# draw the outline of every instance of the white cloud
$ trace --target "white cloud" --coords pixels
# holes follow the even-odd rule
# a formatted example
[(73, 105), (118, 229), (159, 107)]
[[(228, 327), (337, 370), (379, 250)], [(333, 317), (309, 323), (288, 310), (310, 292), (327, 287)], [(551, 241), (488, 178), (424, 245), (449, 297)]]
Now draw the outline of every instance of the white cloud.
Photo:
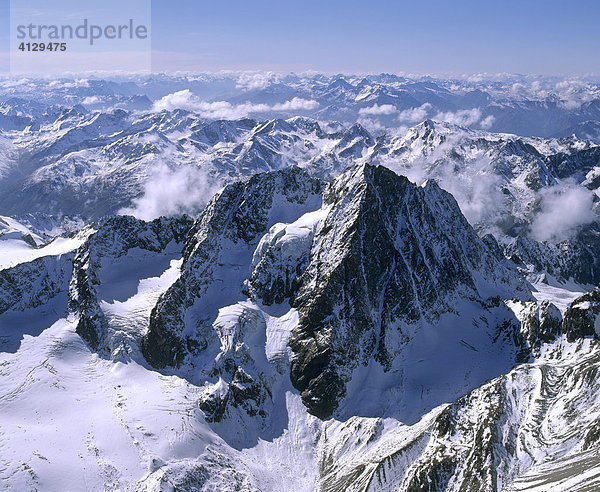
[(165, 164), (158, 166), (145, 184), (143, 196), (133, 200), (132, 207), (121, 209), (118, 214), (131, 215), (143, 220), (152, 220), (161, 216), (168, 216), (186, 213), (194, 214), (201, 209), (218, 189), (219, 187), (205, 172), (198, 168), (188, 166), (175, 169), (171, 169)]
[(395, 113), (397, 110), (393, 105), (389, 104), (377, 105), (379, 104), (375, 104), (371, 107), (359, 108), (359, 115), (389, 115)]
[(490, 129), (495, 120), (495, 117), (492, 115), (490, 115), (480, 121), (479, 126), (484, 129)]
[(273, 105), (269, 110), (276, 111), (288, 111), (307, 110), (311, 110), (316, 109), (319, 105), (318, 101), (313, 100), (309, 100), (297, 97), (295, 97), (290, 100), (283, 103)]
[(549, 98), (557, 98), (561, 106), (569, 110), (577, 110), (584, 104), (598, 97), (598, 88), (584, 80), (574, 78), (557, 81), (550, 79), (546, 79), (516, 82), (507, 87), (508, 95), (514, 98), (520, 99), (545, 100)]
[(454, 174), (450, 168), (445, 169), (440, 178), (442, 186), (454, 196), (459, 204), (462, 212), (469, 222), (474, 225), (485, 224), (493, 224), (492, 229), (500, 222), (507, 212), (507, 198), (501, 191), (501, 178), (489, 171), (490, 166), (486, 159), (472, 164), (473, 174), (466, 172)]
[(316, 109), (319, 105), (317, 101), (304, 99), (295, 97), (291, 100), (272, 105), (262, 104), (254, 104), (248, 102), (234, 105), (226, 101), (205, 102), (191, 92), (188, 88), (168, 95), (155, 102), (152, 108), (157, 111), (181, 109), (197, 113), (202, 117), (214, 119), (236, 119), (245, 117), (252, 113), (260, 113), (286, 111), (302, 111)]
[(541, 210), (534, 218), (531, 225), (531, 234), (534, 239), (541, 241), (549, 241), (556, 242), (567, 239), (576, 231), (579, 226), (593, 222), (597, 218), (593, 210), (593, 193), (585, 188), (574, 183), (565, 183), (541, 190), (540, 194), (541, 200)]
[(489, 129), (495, 120), (494, 116), (490, 115), (482, 119), (482, 111), (478, 108), (474, 108), (469, 110), (459, 110), (455, 112), (440, 112), (433, 118), (436, 120), (443, 121), (463, 127), (478, 126), (484, 129)]
[(11, 79), (0, 81), (0, 86), (6, 89), (15, 88), (24, 88), (22, 87), (34, 88), (35, 86), (30, 79), (26, 78), (20, 78), (16, 79)]
[(417, 123), (422, 121), (426, 119), (428, 112), (432, 109), (432, 105), (428, 103), (424, 103), (422, 106), (416, 107), (404, 110), (398, 115), (398, 120), (401, 122), (413, 123)]
[(279, 80), (277, 76), (272, 72), (243, 72), (237, 77), (236, 88), (247, 90), (257, 90), (266, 88), (273, 83), (277, 83)]
[(559, 82), (555, 86), (556, 95), (561, 99), (562, 104), (565, 108), (570, 110), (579, 109), (583, 104), (592, 100), (595, 96), (593, 90), (586, 82), (576, 79), (572, 79)]
[(154, 110), (159, 111), (166, 110), (181, 109), (192, 110), (198, 107), (202, 101), (188, 89), (177, 91), (177, 92), (166, 95), (154, 103)]
[[(523, 97), (527, 97), (529, 94), (529, 90), (528, 88), (525, 84), (518, 82), (512, 84), (508, 90), (509, 94), (513, 97), (519, 98)], [(539, 86), (538, 89), (536, 90), (539, 90)]]
[(391, 130), (384, 125), (380, 121), (370, 118), (362, 117), (357, 120), (357, 122), (372, 134), (382, 133)]
[(52, 80), (47, 84), (48, 88), (55, 89), (68, 89), (82, 87), (89, 87), (89, 80), (85, 78), (81, 78), (79, 79), (75, 79), (72, 81), (56, 80)]
[(472, 82), (481, 82), (486, 80), (489, 76), (488, 74), (482, 73), (477, 73), (479, 74), (474, 74), (470, 75), (467, 77), (467, 81)]
[(94, 96), (89, 96), (83, 99), (82, 104), (85, 105), (89, 105), (96, 104), (100, 102), (101, 102), (101, 98), (98, 96)]

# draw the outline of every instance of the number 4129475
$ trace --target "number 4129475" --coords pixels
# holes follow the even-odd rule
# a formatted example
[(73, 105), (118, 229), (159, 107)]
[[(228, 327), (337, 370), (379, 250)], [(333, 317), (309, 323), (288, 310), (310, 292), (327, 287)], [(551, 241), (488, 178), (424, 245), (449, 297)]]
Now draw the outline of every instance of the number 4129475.
[(56, 42), (40, 43), (22, 43), (18, 46), (18, 50), (23, 51), (66, 51), (68, 45), (64, 42), (60, 43)]

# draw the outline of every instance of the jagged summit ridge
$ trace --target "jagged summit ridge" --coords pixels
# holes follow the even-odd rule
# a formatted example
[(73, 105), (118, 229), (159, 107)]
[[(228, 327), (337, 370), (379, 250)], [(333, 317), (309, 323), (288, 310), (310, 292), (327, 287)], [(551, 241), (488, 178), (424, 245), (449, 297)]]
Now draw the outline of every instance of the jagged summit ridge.
[[(161, 297), (151, 315), (149, 328), (142, 345), (144, 355), (155, 366), (185, 367), (197, 360), (220, 360), (218, 343), (223, 343), (223, 313), (232, 311), (233, 318), (268, 319), (272, 312), (298, 314), (298, 325), (288, 333), (291, 355), (291, 382), (300, 390), (310, 411), (322, 417), (329, 416), (339, 404), (353, 372), (373, 361), (386, 373), (402, 358), (403, 348), (413, 340), (421, 325), (434, 326), (443, 315), (460, 316), (460, 302), (471, 302), (469, 317), (478, 309), (496, 338), (514, 338), (516, 322), (502, 302), (494, 301), (495, 308), (488, 308), (486, 299), (530, 298), (529, 289), (506, 260), (499, 259), (477, 235), (461, 213), (455, 200), (432, 181), (421, 187), (383, 167), (365, 164), (348, 169), (322, 192), (323, 185), (299, 168), (258, 175), (247, 182), (228, 186), (212, 200), (194, 226), (184, 249), (181, 275)], [(214, 376), (224, 370), (235, 381), (233, 369), (215, 369), (211, 362), (201, 371)], [(521, 339), (511, 342), (515, 358), (526, 344)], [(242, 365), (247, 383), (254, 380), (253, 371)], [(223, 386), (213, 386), (221, 395)], [(239, 320), (240, 326), (253, 326)], [(219, 407), (214, 400), (210, 408)]]
[(294, 353), (291, 369), (292, 383), (303, 392), (304, 403), (319, 416), (328, 416), (334, 410), (353, 369), (374, 359), (386, 370), (390, 370), (402, 349), (412, 336), (409, 326), (421, 323), (434, 323), (445, 313), (455, 312), (458, 299), (480, 300), (495, 296), (500, 298), (527, 297), (529, 291), (514, 272), (497, 260), (463, 217), (454, 199), (432, 181), (421, 187), (383, 167), (364, 165), (346, 171), (325, 191), (324, 202), (329, 212), (316, 232), (308, 267), (300, 278), (299, 294), (292, 302), (299, 314), (299, 326), (292, 334), (290, 345)]
[[(270, 173), (260, 174), (245, 182), (241, 182), (228, 186), (214, 197), (196, 221), (184, 250), (182, 275), (161, 299), (152, 314), (149, 331), (143, 346), (146, 358), (157, 366), (180, 364), (185, 356), (195, 345), (199, 347), (206, 346), (213, 337), (210, 323), (215, 319), (217, 305), (244, 299), (242, 292), (244, 281), (251, 274), (250, 267), (253, 253), (260, 239), (274, 223), (285, 221), (290, 221), (320, 206), (322, 183), (296, 167)], [(220, 295), (215, 289), (215, 284), (223, 286)], [(198, 315), (186, 313), (191, 307)], [(232, 274), (227, 269), (232, 266), (236, 272)], [(211, 310), (208, 316), (203, 310)]]

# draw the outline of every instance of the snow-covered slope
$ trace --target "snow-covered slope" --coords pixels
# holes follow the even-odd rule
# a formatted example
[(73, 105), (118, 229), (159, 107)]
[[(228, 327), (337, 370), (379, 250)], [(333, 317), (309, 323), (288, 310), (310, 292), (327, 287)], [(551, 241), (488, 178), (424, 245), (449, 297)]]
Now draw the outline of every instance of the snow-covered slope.
[[(142, 217), (185, 212), (199, 212), (214, 191), (240, 177), (296, 165), (312, 168), (315, 174), (324, 175), (342, 170), (375, 143), (370, 134), (359, 125), (333, 130), (321, 126), (317, 121), (297, 117), (286, 120), (261, 121), (248, 119), (208, 121), (192, 113), (180, 110), (142, 115), (116, 110), (109, 113), (69, 113), (50, 123), (43, 124), (36, 132), (7, 132), (15, 149), (13, 160), (7, 162), (0, 180), (0, 210), (11, 215), (33, 212), (81, 214), (95, 218), (127, 208)], [(160, 187), (165, 181), (170, 183), (166, 189)]]
[(514, 236), (527, 230), (539, 209), (543, 191), (547, 189), (558, 189), (558, 185), (566, 180), (581, 184), (591, 191), (595, 191), (595, 185), (585, 178), (597, 168), (600, 161), (600, 147), (573, 137), (558, 139), (527, 138), (506, 134), (498, 134), (461, 128), (451, 124), (427, 120), (412, 128), (403, 136), (392, 138), (385, 144), (380, 145), (372, 160), (389, 167), (401, 174), (405, 174), (418, 182), (431, 178), (438, 180), (443, 188), (455, 195), (463, 212), (474, 226), (483, 233), (502, 233)]
[(478, 238), (451, 197), (432, 182), (420, 187), (382, 167), (360, 165), (349, 169), (327, 187), (299, 168), (263, 174), (220, 191), (194, 223), (187, 217), (144, 222), (130, 217), (106, 218), (81, 231), (83, 240), (72, 253), (48, 254), (0, 271), (9, 290), (19, 285), (29, 296), (2, 296), (8, 307), (0, 312), (0, 404), (3, 424), (0, 433), (0, 479), (9, 489), (204, 490), (497, 490), (577, 490), (596, 481), (596, 420), (600, 412), (596, 383), (600, 348), (600, 299), (598, 289), (575, 300), (563, 314), (547, 301), (535, 301), (517, 269), (490, 244)]

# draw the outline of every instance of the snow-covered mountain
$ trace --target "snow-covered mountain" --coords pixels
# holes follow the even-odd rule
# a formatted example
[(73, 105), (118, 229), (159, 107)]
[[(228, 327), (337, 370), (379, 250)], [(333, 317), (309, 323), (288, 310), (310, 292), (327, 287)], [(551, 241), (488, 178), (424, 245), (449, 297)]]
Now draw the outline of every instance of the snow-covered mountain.
[[(194, 113), (179, 110), (140, 114), (117, 110), (107, 113), (89, 113), (72, 110), (34, 131), (6, 131), (4, 159), (0, 168), (0, 211), (7, 215), (21, 215), (32, 211), (59, 214), (82, 214), (95, 219), (124, 209), (144, 218), (183, 212), (199, 212), (213, 192), (237, 178), (296, 165), (305, 168), (318, 177), (337, 175), (347, 167), (361, 161), (385, 165), (419, 182), (432, 177), (457, 198), (465, 215), (480, 232), (504, 233), (514, 237), (525, 231), (543, 206), (542, 195), (547, 187), (553, 195), (560, 194), (565, 184), (580, 185), (598, 195), (600, 147), (572, 136), (558, 139), (528, 138), (467, 129), (452, 124), (427, 120), (403, 132), (393, 130), (374, 136), (358, 123), (346, 126), (321, 122), (303, 117), (262, 121), (250, 119), (232, 120), (207, 120)], [(171, 182), (169, 187), (160, 186), (166, 181)]]
[[(502, 256), (496, 243), (481, 240), (461, 213), (456, 201), (431, 180), (421, 187), (383, 167), (357, 164), (327, 185), (298, 167), (271, 172), (223, 188), (194, 222), (186, 217), (145, 222), (129, 217), (106, 218), (64, 238), (60, 251), (48, 249), (61, 237), (2, 270), (2, 389), (3, 425), (1, 437), (2, 480), (14, 488), (84, 487), (140, 490), (277, 489), (283, 484), (304, 490), (491, 489), (512, 485), (584, 483), (575, 470), (587, 460), (596, 435), (568, 408), (579, 404), (586, 423), (599, 413), (591, 374), (597, 357), (598, 291), (576, 299), (564, 314), (547, 301), (536, 301), (515, 265)], [(587, 381), (582, 393), (566, 390), (576, 381)], [(553, 383), (568, 366), (569, 376)]]
[(7, 490), (320, 490), (324, 491), (441, 490), (593, 490), (600, 487), (598, 449), (600, 338), (600, 146), (585, 135), (567, 129), (596, 119), (598, 88), (593, 84), (560, 85), (556, 80), (456, 81), (393, 76), (231, 74), (223, 75), (133, 77), (125, 80), (1, 81), (0, 94), (0, 485)]
[(600, 281), (600, 225), (598, 221), (600, 189), (600, 147), (572, 136), (558, 139), (527, 138), (508, 134), (499, 134), (465, 129), (444, 123), (426, 120), (400, 137), (383, 138), (368, 160), (388, 167), (420, 183), (432, 178), (457, 199), (463, 212), (480, 235), (493, 234), (507, 254), (531, 273), (546, 272), (561, 280), (573, 279), (584, 284), (597, 285)]

